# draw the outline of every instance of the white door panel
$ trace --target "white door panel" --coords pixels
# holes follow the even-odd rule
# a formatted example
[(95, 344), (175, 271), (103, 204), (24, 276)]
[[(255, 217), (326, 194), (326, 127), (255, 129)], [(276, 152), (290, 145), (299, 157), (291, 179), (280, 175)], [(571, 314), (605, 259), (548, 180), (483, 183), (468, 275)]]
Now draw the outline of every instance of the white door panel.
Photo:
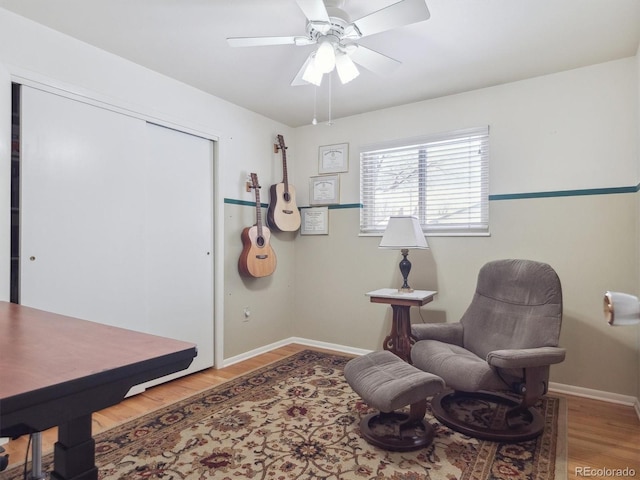
[(21, 304), (54, 312), (192, 342), (198, 344), (198, 356), (188, 371), (195, 371), (213, 365), (213, 146), (211, 141), (147, 123), (142, 120), (35, 89), (23, 86), (21, 117)]
[(148, 282), (147, 299), (148, 318), (154, 323), (154, 333), (178, 339), (196, 341), (199, 353), (191, 368), (206, 367), (213, 364), (213, 334), (213, 210), (212, 187), (213, 146), (211, 141), (148, 123), (147, 128), (147, 144), (148, 150), (146, 176), (147, 198), (146, 265)]
[(23, 86), (21, 112), (21, 304), (99, 322), (145, 331), (143, 295), (144, 257), (144, 190), (139, 187), (144, 174), (144, 142), (145, 122), (106, 110)]

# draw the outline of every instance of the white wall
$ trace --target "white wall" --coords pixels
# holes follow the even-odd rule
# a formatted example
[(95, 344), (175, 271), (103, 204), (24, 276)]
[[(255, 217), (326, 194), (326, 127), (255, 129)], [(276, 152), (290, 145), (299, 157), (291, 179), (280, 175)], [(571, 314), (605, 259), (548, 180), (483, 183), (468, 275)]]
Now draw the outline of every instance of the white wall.
[[(636, 139), (637, 133), (635, 58), (626, 59), (442, 98), (387, 109), (337, 120), (330, 126), (323, 124), (296, 129), (296, 153), (299, 158), (316, 159), (318, 145), (346, 142), (350, 144), (350, 172), (342, 175), (341, 203), (359, 203), (358, 149), (362, 146), (387, 140), (411, 137), (488, 124), (491, 130), (491, 161), (490, 194), (499, 194), (586, 188), (615, 187), (637, 183)], [(308, 161), (296, 171), (299, 196), (308, 199), (308, 176), (317, 175), (317, 161)]]
[[(491, 195), (634, 186), (638, 183), (638, 128), (636, 58), (631, 58), (338, 120), (331, 126), (301, 127), (296, 132), (296, 150), (298, 157), (317, 158), (317, 146), (345, 142), (350, 143), (350, 170), (341, 176), (341, 203), (359, 203), (359, 147), (376, 142), (490, 124), (490, 191)], [(551, 381), (633, 396), (637, 393), (638, 369), (636, 339), (625, 330), (608, 328), (602, 317), (603, 291), (610, 289), (634, 292), (638, 290), (637, 193), (619, 194), (502, 200), (490, 201), (490, 237), (429, 237), (430, 250), (410, 253), (414, 266), (410, 280), (412, 287), (440, 291), (435, 302), (413, 312), (413, 321), (458, 321), (471, 299), (478, 269), (487, 261), (498, 258), (528, 258), (548, 262), (557, 270), (564, 287), (564, 317), (561, 344), (568, 348), (567, 361), (553, 368)], [(296, 332), (300, 336), (367, 349), (378, 349), (390, 323), (390, 309), (366, 302), (365, 291), (397, 285), (399, 253), (378, 250), (379, 237), (358, 237), (358, 208), (330, 210), (330, 234), (326, 237), (301, 237), (296, 246)], [(307, 198), (308, 176), (317, 175), (317, 162), (309, 162), (295, 173), (300, 198)]]

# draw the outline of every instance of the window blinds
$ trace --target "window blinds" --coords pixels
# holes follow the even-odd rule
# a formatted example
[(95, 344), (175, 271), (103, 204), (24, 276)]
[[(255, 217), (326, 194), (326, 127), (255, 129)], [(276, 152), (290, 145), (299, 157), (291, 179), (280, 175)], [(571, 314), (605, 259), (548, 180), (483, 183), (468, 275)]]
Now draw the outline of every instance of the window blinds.
[(360, 191), (362, 205), (360, 227), (361, 233), (383, 233), (390, 215), (413, 215), (419, 219), (425, 233), (459, 234), (488, 233), (488, 187), (489, 127), (482, 127), (432, 136), (373, 146), (363, 149), (360, 155)]

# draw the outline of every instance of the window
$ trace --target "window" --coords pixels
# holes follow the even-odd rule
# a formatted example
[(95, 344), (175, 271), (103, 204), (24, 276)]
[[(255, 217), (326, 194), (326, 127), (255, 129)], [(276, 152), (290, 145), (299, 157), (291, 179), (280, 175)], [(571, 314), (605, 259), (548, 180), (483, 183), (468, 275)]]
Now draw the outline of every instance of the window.
[(488, 234), (488, 189), (489, 127), (483, 127), (422, 138), (366, 147), (360, 154), (360, 193), (362, 205), (360, 223), (360, 233), (383, 233), (391, 215), (414, 215), (419, 219), (424, 232), (430, 234)]

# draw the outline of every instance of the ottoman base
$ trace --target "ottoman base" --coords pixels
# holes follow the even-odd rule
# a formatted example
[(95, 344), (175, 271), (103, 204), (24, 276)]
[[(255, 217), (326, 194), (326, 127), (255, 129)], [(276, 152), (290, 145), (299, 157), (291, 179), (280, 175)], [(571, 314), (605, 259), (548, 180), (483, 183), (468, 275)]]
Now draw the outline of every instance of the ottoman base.
[[(410, 413), (394, 412), (386, 412), (372, 413), (362, 418), (360, 425), (361, 434), (368, 443), (386, 450), (395, 451), (410, 451), (420, 449), (432, 443), (435, 433), (434, 429), (424, 418), (424, 411), (422, 415), (414, 410), (422, 408), (416, 404), (412, 404)], [(426, 409), (426, 399), (424, 405)]]

